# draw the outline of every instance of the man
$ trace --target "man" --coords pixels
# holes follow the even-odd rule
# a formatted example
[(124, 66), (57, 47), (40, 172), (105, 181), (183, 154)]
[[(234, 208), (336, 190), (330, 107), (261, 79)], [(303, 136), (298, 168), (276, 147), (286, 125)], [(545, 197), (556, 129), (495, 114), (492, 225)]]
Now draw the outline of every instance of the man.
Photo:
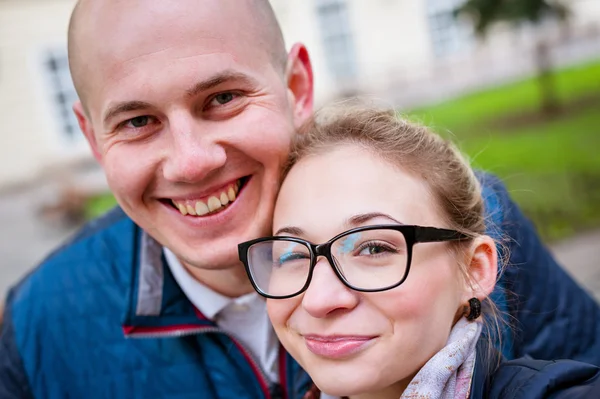
[[(280, 349), (266, 317), (264, 304), (253, 291), (236, 256), (236, 243), (269, 233), (280, 168), (295, 130), (313, 113), (312, 72), (307, 50), (298, 43), (286, 54), (279, 28), (267, 0), (112, 0), (100, 1), (83, 0), (76, 6), (69, 31), (69, 55), (73, 79), (81, 101), (73, 106), (77, 118), (121, 208), (89, 224), (71, 242), (54, 253), (9, 293), (0, 340), (0, 398), (175, 398), (192, 397), (215, 398), (303, 397), (311, 383), (295, 362)], [(508, 228), (502, 231), (522, 246), (510, 245), (515, 266), (508, 271), (503, 284), (521, 297), (503, 303), (523, 331), (505, 352), (513, 356), (570, 357), (600, 362), (598, 307), (553, 261), (496, 179), (482, 176), (491, 217)], [(569, 334), (582, 334), (577, 342), (568, 342)]]

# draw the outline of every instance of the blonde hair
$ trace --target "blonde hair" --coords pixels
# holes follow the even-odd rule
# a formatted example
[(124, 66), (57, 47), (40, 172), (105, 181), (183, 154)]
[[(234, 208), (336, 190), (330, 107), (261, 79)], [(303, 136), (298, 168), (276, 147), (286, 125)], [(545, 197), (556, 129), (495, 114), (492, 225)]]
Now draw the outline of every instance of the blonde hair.
[[(387, 110), (343, 105), (322, 110), (304, 126), (294, 140), (284, 173), (284, 177), (296, 163), (305, 158), (323, 153), (341, 145), (355, 145), (361, 147), (394, 166), (422, 179), (428, 187), (448, 227), (473, 238), (484, 235), (486, 231), (484, 205), (480, 184), (468, 161), (452, 142), (434, 133), (426, 127), (401, 118), (392, 110)], [(498, 309), (490, 298), (485, 298), (482, 302), (482, 314), (484, 318), (484, 330), (491, 352), (494, 341), (501, 345), (503, 319)], [(464, 252), (465, 245), (470, 244), (470, 240), (453, 242), (453, 250), (459, 255)], [(459, 262), (460, 269), (467, 282), (471, 281), (467, 265), (463, 262)], [(500, 261), (499, 276), (504, 262)]]

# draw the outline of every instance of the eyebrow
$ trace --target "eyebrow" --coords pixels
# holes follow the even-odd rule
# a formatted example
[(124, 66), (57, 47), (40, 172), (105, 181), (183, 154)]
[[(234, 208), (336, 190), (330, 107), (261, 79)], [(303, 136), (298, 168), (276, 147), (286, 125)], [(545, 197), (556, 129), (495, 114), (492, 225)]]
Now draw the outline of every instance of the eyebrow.
[(197, 83), (186, 91), (187, 97), (193, 97), (200, 93), (211, 89), (225, 83), (233, 81), (242, 83), (252, 87), (258, 86), (258, 82), (254, 79), (245, 74), (229, 70), (225, 70), (203, 81)]
[(295, 236), (301, 236), (305, 233), (304, 232), (301, 228), (293, 226), (286, 226), (281, 228), (273, 235), (278, 235), (287, 234)]
[(382, 217), (388, 219), (393, 222), (397, 224), (403, 225), (403, 223), (394, 218), (390, 215), (385, 213), (379, 212), (371, 212), (369, 213), (359, 214), (351, 217), (346, 220), (345, 224), (349, 226), (354, 226), (366, 223), (370, 220), (376, 218), (380, 218)]
[[(388, 214), (379, 212), (371, 212), (367, 213), (355, 215), (347, 219), (344, 224), (349, 227), (355, 227), (365, 223), (372, 219), (377, 218), (384, 218), (388, 219), (393, 222), (400, 225), (405, 225)], [(304, 235), (304, 231), (300, 228), (295, 226), (285, 226), (277, 230), (277, 231), (274, 235), (278, 235), (287, 234), (300, 237)]]
[[(186, 95), (189, 97), (193, 97), (200, 93), (211, 89), (225, 83), (234, 81), (239, 82), (248, 86), (256, 87), (259, 83), (254, 79), (245, 74), (229, 70), (225, 70), (205, 80), (198, 82), (186, 91)], [(128, 101), (117, 103), (109, 107), (103, 119), (104, 123), (106, 124), (113, 118), (119, 114), (122, 113), (147, 109), (151, 108), (153, 106), (147, 102), (139, 101)]]
[(103, 120), (106, 125), (112, 118), (114, 118), (117, 114), (128, 112), (151, 108), (151, 104), (141, 101), (126, 101), (128, 102), (123, 102), (115, 104), (108, 109)]

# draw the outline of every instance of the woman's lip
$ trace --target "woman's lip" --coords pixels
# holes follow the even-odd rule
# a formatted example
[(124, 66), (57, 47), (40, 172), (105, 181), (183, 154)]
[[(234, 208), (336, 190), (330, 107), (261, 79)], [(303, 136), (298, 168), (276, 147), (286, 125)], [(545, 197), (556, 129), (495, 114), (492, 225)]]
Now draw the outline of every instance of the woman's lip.
[(307, 348), (313, 353), (320, 356), (333, 359), (338, 359), (350, 356), (365, 349), (373, 343), (374, 343), (377, 336), (329, 336), (305, 335), (304, 337)]

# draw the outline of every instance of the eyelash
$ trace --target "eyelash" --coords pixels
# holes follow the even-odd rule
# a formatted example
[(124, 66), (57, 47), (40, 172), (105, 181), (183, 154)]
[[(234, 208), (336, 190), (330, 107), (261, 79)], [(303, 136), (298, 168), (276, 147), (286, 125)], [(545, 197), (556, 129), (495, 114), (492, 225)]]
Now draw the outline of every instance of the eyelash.
[(213, 106), (216, 107), (224, 107), (228, 106), (235, 101), (241, 97), (242, 97), (242, 93), (235, 91), (223, 91), (214, 94), (209, 97), (204, 108), (205, 108), (210, 105), (213, 101), (215, 101), (218, 96), (226, 94), (230, 94), (232, 96), (232, 100), (224, 104), (220, 104)]
[[(145, 129), (147, 129), (151, 127), (153, 121), (157, 121), (159, 120), (155, 117), (148, 115), (141, 115), (125, 120), (117, 125), (117, 130), (127, 129), (139, 131)], [(146, 125), (141, 127), (127, 126), (127, 125), (131, 123), (134, 119), (140, 118), (143, 117), (147, 117), (149, 120), (149, 124)]]
[(371, 241), (364, 243), (357, 248), (355, 252), (359, 253), (363, 250), (370, 247), (377, 247), (382, 248), (389, 252), (398, 253), (398, 249), (386, 243), (374, 241)]

